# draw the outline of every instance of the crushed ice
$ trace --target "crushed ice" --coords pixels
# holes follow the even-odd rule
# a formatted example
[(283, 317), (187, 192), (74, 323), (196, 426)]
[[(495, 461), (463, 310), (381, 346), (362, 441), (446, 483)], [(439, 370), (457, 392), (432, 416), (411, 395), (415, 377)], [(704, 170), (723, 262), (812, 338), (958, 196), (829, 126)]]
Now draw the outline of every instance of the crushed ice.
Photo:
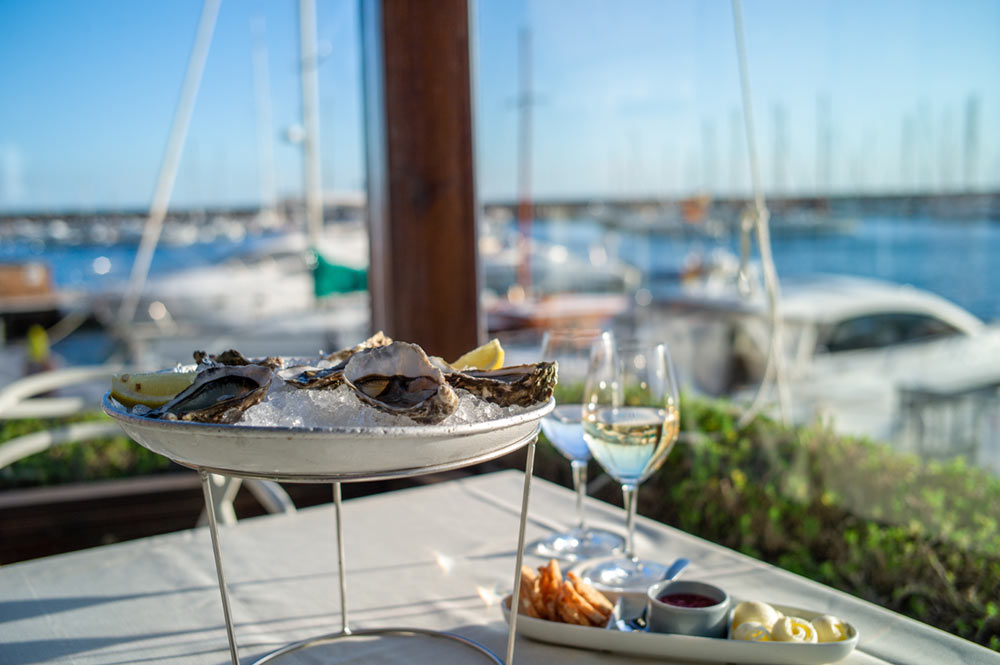
[[(335, 389), (320, 389), (314, 390), (295, 388), (276, 378), (264, 400), (246, 410), (237, 425), (254, 426), (308, 428), (349, 427), (408, 427), (418, 424), (407, 417), (393, 415), (371, 407), (361, 402), (349, 387), (342, 385)], [(460, 399), (456, 410), (439, 424), (445, 426), (490, 421), (526, 412), (528, 408), (519, 406), (503, 407), (480, 399), (465, 390), (455, 390)]]

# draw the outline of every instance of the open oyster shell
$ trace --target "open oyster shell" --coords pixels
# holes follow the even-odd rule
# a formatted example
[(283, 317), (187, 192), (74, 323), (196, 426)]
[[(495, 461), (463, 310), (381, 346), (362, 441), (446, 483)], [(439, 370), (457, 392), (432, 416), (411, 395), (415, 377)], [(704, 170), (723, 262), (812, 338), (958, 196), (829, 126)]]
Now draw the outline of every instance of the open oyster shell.
[(447, 381), (452, 387), (464, 389), (481, 399), (506, 407), (515, 405), (528, 406), (546, 401), (551, 398), (557, 377), (557, 365), (553, 362), (541, 362), (534, 364), (510, 366), (494, 370), (469, 370), (447, 374)]
[(285, 382), (297, 388), (312, 389), (335, 389), (344, 383), (343, 373), (346, 362), (342, 362), (333, 367), (325, 368), (310, 368), (299, 371), (293, 376), (285, 378)]
[(432, 424), (439, 422), (456, 410), (459, 398), (445, 380), (441, 371), (432, 365), (424, 351), (417, 345), (404, 342), (394, 342), (387, 345), (356, 352), (349, 359), (343, 369), (343, 379), (363, 402), (388, 413), (406, 416), (419, 423)]
[(148, 417), (210, 423), (231, 424), (237, 421), (246, 409), (261, 401), (267, 393), (272, 377), (271, 369), (252, 364), (244, 366), (219, 365), (201, 370), (192, 384), (164, 405), (148, 413)]
[(392, 339), (384, 334), (382, 331), (378, 331), (369, 338), (352, 347), (346, 348), (327, 355), (324, 359), (333, 363), (340, 363), (346, 361), (352, 356), (360, 352), (365, 350), (387, 346), (393, 343)]
[(204, 351), (195, 351), (193, 355), (195, 362), (200, 366), (205, 366), (209, 367), (222, 365), (229, 366), (239, 366), (258, 365), (272, 369), (276, 369), (281, 367), (283, 363), (282, 358), (275, 356), (270, 356), (266, 358), (255, 358), (251, 359), (246, 357), (240, 352), (234, 349), (230, 349), (218, 354), (209, 354)]
[(392, 344), (393, 340), (380, 331), (373, 336), (353, 347), (346, 348), (326, 356), (322, 360), (335, 363), (331, 366), (321, 368), (315, 367), (290, 368), (289, 373), (294, 370), (295, 374), (281, 374), (286, 383), (298, 388), (311, 389), (336, 389), (344, 382), (343, 371), (351, 357), (357, 354), (371, 349), (384, 347)]

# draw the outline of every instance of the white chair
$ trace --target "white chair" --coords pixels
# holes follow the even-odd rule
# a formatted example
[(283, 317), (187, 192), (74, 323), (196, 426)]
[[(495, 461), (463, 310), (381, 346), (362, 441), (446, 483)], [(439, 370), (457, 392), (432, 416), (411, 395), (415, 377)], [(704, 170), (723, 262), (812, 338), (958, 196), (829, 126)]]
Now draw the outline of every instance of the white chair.
[[(83, 396), (38, 396), (52, 390), (99, 381), (107, 385), (112, 374), (126, 370), (123, 366), (102, 365), (64, 368), (26, 376), (0, 388), (0, 421), (24, 418), (58, 418), (73, 415), (99, 406)], [(114, 422), (86, 422), (70, 424), (13, 438), (0, 444), (0, 469), (27, 457), (61, 445), (120, 435), (123, 430)], [(293, 501), (279, 484), (270, 480), (247, 479), (246, 487), (268, 513), (292, 513), (296, 511)], [(213, 500), (219, 521), (223, 524), (234, 524), (236, 519), (233, 502), (242, 484), (242, 479), (212, 474)], [(204, 510), (197, 523), (203, 524), (208, 517)]]

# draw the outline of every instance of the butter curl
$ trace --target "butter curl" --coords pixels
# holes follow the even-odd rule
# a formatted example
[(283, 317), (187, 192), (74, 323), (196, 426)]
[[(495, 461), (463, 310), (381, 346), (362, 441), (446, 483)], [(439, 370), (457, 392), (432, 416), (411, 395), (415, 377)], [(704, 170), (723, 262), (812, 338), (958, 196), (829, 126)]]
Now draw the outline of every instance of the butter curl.
[(742, 624), (750, 621), (759, 623), (770, 631), (775, 622), (783, 615), (767, 603), (755, 601), (744, 601), (736, 605), (733, 612), (732, 627), (734, 631)]
[(817, 642), (817, 631), (813, 624), (806, 620), (796, 617), (790, 617), (786, 616), (778, 620), (771, 629), (772, 639), (778, 641), (813, 643)]
[(812, 624), (817, 632), (817, 637), (819, 642), (829, 642), (846, 640), (848, 636), (848, 632), (847, 625), (837, 617), (830, 615), (822, 615), (812, 620)]
[(737, 628), (733, 630), (732, 639), (736, 640), (753, 641), (772, 641), (772, 637), (770, 632), (765, 626), (758, 622), (754, 621), (747, 621), (740, 624)]

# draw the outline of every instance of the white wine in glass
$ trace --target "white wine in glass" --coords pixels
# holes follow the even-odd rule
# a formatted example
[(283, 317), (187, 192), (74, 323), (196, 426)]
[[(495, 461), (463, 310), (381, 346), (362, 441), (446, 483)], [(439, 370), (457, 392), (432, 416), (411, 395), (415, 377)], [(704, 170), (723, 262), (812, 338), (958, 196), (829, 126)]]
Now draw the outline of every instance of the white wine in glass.
[(636, 497), (639, 484), (662, 466), (676, 441), (679, 431), (678, 393), (672, 364), (665, 344), (640, 344), (633, 342), (616, 342), (612, 337), (602, 337), (593, 347), (582, 412), (584, 438), (594, 457), (607, 473), (621, 484), (626, 515), (626, 546), (622, 557), (599, 563), (583, 571), (587, 578), (605, 587), (624, 590), (644, 590), (662, 578), (668, 568), (663, 564), (638, 558), (634, 549), (634, 522), (636, 514)]
[(667, 457), (678, 434), (679, 416), (676, 407), (670, 406), (664, 408), (650, 407), (632, 407), (596, 410), (584, 426), (590, 450), (597, 461), (610, 475), (621, 483), (629, 482), (638, 485), (659, 468)]
[(553, 411), (542, 419), (541, 428), (549, 442), (571, 463), (574, 489), (576, 493), (576, 526), (567, 531), (555, 533), (529, 545), (528, 550), (538, 555), (572, 561), (594, 558), (620, 552), (624, 544), (624, 538), (618, 534), (587, 526), (584, 508), (588, 463), (592, 454), (584, 440), (581, 423), (582, 411), (581, 402), (588, 370), (591, 345), (601, 336), (601, 331), (575, 330), (553, 330), (545, 333), (542, 344), (542, 360), (558, 362), (558, 381), (554, 393), (557, 404)]

